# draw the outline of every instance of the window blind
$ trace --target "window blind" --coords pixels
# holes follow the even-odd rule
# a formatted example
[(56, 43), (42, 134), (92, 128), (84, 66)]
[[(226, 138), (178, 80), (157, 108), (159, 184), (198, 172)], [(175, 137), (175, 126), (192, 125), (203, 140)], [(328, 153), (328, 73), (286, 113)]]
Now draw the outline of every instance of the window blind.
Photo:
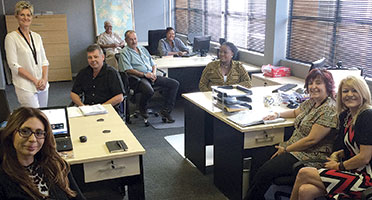
[(264, 52), (265, 29), (266, 17), (266, 1), (258, 0), (175, 0), (175, 24), (176, 32), (187, 35), (191, 33), (194, 33), (202, 35), (211, 35), (212, 41), (218, 42), (220, 38), (224, 38), (228, 41), (232, 42), (238, 47), (262, 53)]
[(313, 62), (325, 56), (328, 65), (335, 66), (338, 61), (342, 61), (344, 67), (361, 67), (366, 75), (372, 76), (372, 65), (370, 64), (372, 60), (372, 0), (290, 0), (289, 24), (288, 29), (287, 58), (299, 61), (308, 62)]

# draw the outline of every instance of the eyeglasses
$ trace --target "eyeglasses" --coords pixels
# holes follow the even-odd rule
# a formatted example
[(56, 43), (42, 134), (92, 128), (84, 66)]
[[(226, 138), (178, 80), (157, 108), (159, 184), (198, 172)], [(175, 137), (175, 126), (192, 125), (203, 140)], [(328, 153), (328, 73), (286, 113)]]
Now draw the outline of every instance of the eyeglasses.
[(46, 131), (39, 129), (38, 129), (34, 131), (33, 131), (29, 128), (25, 127), (25, 128), (18, 129), (18, 132), (20, 136), (24, 138), (29, 138), (33, 133), (37, 139), (44, 139), (46, 134)]

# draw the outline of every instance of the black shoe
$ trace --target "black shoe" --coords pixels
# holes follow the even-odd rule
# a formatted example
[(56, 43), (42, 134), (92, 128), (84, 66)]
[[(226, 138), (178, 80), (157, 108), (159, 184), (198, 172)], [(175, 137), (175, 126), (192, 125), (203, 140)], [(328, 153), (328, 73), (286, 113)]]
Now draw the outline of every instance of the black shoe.
[(140, 107), (139, 112), (140, 110), (140, 115), (145, 119), (149, 118), (149, 116), (147, 110), (148, 109), (141, 109)]
[(165, 123), (173, 123), (176, 121), (171, 117), (170, 113), (164, 110), (163, 109), (160, 113), (160, 114), (162, 117), (162, 121)]

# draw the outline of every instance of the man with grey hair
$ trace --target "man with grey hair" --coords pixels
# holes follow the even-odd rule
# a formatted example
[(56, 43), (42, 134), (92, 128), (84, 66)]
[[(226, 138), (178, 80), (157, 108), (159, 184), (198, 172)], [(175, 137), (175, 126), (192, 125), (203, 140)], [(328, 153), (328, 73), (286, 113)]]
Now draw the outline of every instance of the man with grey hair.
[[(75, 80), (72, 90), (70, 94), (72, 100), (77, 106), (96, 104), (110, 104), (116, 106), (120, 104), (123, 100), (124, 89), (122, 81), (119, 74), (117, 70), (110, 66), (104, 63), (104, 55), (102, 50), (98, 44), (92, 44), (87, 49), (87, 58), (89, 65), (81, 70), (78, 74)], [(84, 103), (80, 98), (81, 95), (84, 95)]]
[(175, 105), (176, 97), (179, 85), (179, 82), (176, 80), (168, 77), (158, 76), (156, 74), (156, 65), (148, 51), (142, 46), (138, 45), (137, 40), (137, 36), (134, 30), (128, 30), (125, 34), (125, 38), (127, 45), (124, 49), (120, 51), (119, 65), (120, 71), (124, 71), (129, 74), (134, 75), (140, 78), (140, 82), (137, 89), (141, 94), (139, 105), (140, 113), (143, 118), (148, 118), (147, 107), (148, 102), (155, 92), (153, 88), (158, 86), (162, 88), (162, 94), (164, 97), (164, 103), (160, 115), (162, 116), (163, 122), (172, 123), (176, 121), (170, 115)]
[(110, 21), (105, 21), (104, 24), (105, 32), (104, 32), (99, 35), (97, 43), (99, 44), (101, 48), (105, 50), (106, 56), (106, 63), (116, 68), (117, 70), (118, 66), (117, 61), (116, 62), (115, 55), (115, 54), (120, 52), (118, 51), (123, 48), (125, 45), (125, 43), (120, 37), (117, 33), (112, 32), (112, 25)]

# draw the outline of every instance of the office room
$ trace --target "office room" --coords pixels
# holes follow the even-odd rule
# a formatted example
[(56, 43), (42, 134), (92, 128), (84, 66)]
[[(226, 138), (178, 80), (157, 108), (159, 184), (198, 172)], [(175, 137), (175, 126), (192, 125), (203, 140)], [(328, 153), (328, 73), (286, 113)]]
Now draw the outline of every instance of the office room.
[[(372, 48), (371, 43), (371, 35), (367, 30), (370, 25), (371, 15), (367, 8), (371, 9), (372, 4), (370, 0), (351, 5), (347, 1), (337, 0), (327, 3), (323, 1), (275, 0), (262, 1), (258, 0), (205, 0), (196, 2), (189, 0), (128, 0), (132, 5), (134, 27), (139, 45), (148, 45), (148, 31), (173, 27), (177, 37), (186, 43), (188, 35), (196, 32), (212, 36), (207, 64), (216, 58), (216, 51), (220, 48), (219, 39), (223, 38), (239, 47), (239, 59), (250, 74), (253, 87), (266, 85), (274, 89), (283, 84), (293, 83), (302, 88), (311, 63), (324, 57), (328, 66), (335, 67), (338, 62), (342, 60), (342, 67), (361, 67), (370, 88), (372, 83), (369, 78), (372, 74), (370, 68)], [(121, 124), (131, 134), (128, 144), (130, 150), (131, 145), (138, 147), (140, 153), (137, 157), (139, 175), (124, 180), (124, 188), (110, 187), (111, 182), (99, 181), (83, 173), (85, 165), (71, 159), (71, 165), (76, 164), (74, 176), (79, 181), (89, 180), (94, 184), (86, 184), (81, 188), (89, 199), (122, 199), (125, 193), (124, 199), (197, 199), (240, 199), (246, 195), (248, 181), (244, 174), (243, 159), (257, 151), (246, 151), (236, 148), (230, 152), (239, 154), (232, 163), (240, 163), (238, 167), (220, 175), (226, 166), (217, 164), (229, 154), (216, 157), (212, 154), (223, 151), (223, 145), (212, 148), (209, 142), (214, 138), (206, 138), (199, 141), (204, 144), (200, 150), (198, 146), (185, 147), (187, 140), (194, 139), (196, 133), (215, 129), (220, 126), (205, 120), (209, 112), (204, 112), (199, 116), (193, 116), (201, 110), (195, 109), (193, 95), (181, 97), (182, 93), (198, 91), (200, 75), (206, 64), (190, 69), (175, 70), (165, 67), (168, 76), (176, 78), (180, 83), (180, 88), (172, 115), (176, 123), (162, 123), (161, 117), (150, 115), (147, 126), (141, 116), (131, 118), (131, 123)], [(57, 68), (49, 78), (49, 94), (48, 107), (67, 106), (71, 103), (70, 93), (75, 79), (80, 70), (88, 66), (86, 48), (96, 41), (96, 37), (103, 31), (97, 33), (94, 6), (96, 0), (67, 1), (49, 0), (31, 0), (35, 14), (54, 15), (64, 15), (65, 24), (57, 28), (66, 40), (63, 47), (56, 45), (45, 49), (55, 48), (55, 52), (67, 52), (60, 54), (54, 53), (46, 55), (48, 60), (62, 56), (69, 63), (61, 73)], [(20, 106), (11, 79), (6, 59), (4, 43), (7, 32), (6, 15), (14, 15), (14, 7), (18, 0), (0, 0), (0, 53), (2, 60), (0, 64), (0, 89), (5, 93), (9, 110), (13, 111)], [(283, 79), (267, 78), (261, 74), (261, 66), (268, 64), (289, 67), (292, 75)], [(83, 146), (77, 137), (86, 136), (87, 144), (94, 138), (87, 133), (79, 133), (73, 143)], [(230, 127), (222, 127), (221, 130), (244, 132), (253, 131), (248, 128), (236, 129), (235, 124)], [(356, 23), (359, 29), (349, 28), (342, 29), (342, 18), (351, 23)], [(170, 65), (172, 58), (156, 58), (159, 66), (162, 60), (166, 64)], [(85, 127), (84, 122), (70, 122), (70, 126)], [(289, 127), (293, 121), (287, 120), (281, 128)], [(319, 23), (306, 23), (306, 20), (318, 20), (320, 25), (313, 25)], [(193, 124), (200, 122), (204, 127), (203, 131)], [(357, 15), (355, 11), (364, 7), (363, 14)], [(237, 139), (238, 145), (244, 146), (246, 142)], [(184, 144), (172, 144), (172, 138)], [(117, 175), (108, 175), (107, 179), (116, 179)], [(216, 167), (209, 166), (215, 157)], [(120, 167), (120, 163), (115, 165), (111, 162), (110, 167)], [(300, 8), (306, 4), (308, 13)], [(308, 39), (300, 39), (301, 34), (306, 35)], [(341, 17), (334, 17), (336, 10)], [(187, 132), (195, 132), (187, 137)], [(338, 9), (337, 4), (345, 9)], [(217, 22), (222, 24), (216, 27)], [(119, 36), (124, 40), (124, 35)]]

